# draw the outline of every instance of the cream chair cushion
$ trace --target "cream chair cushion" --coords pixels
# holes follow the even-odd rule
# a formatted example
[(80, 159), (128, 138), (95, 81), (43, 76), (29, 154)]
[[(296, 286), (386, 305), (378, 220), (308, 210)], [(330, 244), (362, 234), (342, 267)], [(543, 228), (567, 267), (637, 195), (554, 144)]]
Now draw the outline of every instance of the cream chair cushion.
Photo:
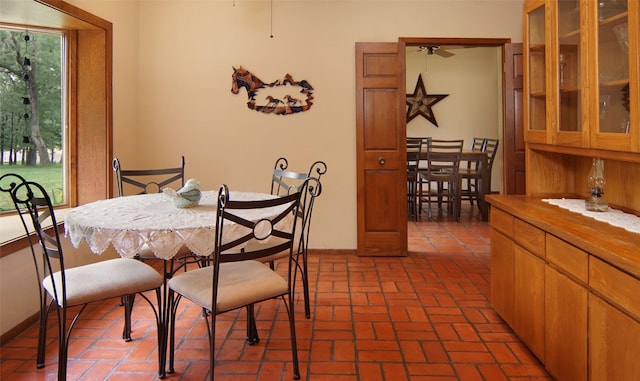
[[(151, 267), (138, 260), (122, 258), (118, 258), (72, 268), (66, 270), (66, 282), (67, 306), (78, 305), (105, 299), (151, 290), (160, 287), (163, 283), (163, 276)], [(57, 272), (42, 281), (43, 286), (50, 295), (55, 296), (51, 279), (54, 278), (58, 295), (58, 299), (60, 306), (63, 300), (62, 291), (61, 273)]]
[[(271, 270), (262, 263), (254, 260), (237, 262), (221, 263), (218, 288), (217, 313), (228, 311), (271, 298), (287, 294), (288, 290), (288, 283), (283, 277)], [(168, 284), (170, 288), (200, 306), (212, 311), (212, 297), (213, 265), (203, 268), (182, 273), (169, 280)]]

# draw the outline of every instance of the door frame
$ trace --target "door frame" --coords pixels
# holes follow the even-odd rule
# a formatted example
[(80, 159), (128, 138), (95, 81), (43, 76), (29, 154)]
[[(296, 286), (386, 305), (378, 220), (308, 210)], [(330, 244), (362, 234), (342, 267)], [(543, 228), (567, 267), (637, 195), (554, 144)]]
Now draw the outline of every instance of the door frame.
[[(502, 102), (503, 114), (503, 118), (507, 117), (509, 113), (506, 112), (506, 107), (504, 89), (506, 78), (504, 78), (505, 68), (505, 52), (507, 44), (511, 43), (511, 38), (447, 38), (425, 37), (400, 37), (398, 40), (398, 55), (402, 57), (406, 57), (406, 46), (412, 46), (435, 45), (455, 45), (495, 47), (500, 47), (502, 52), (502, 64), (503, 86)], [(403, 119), (402, 123), (396, 127), (399, 133), (406, 133), (406, 120)], [(364, 251), (362, 239), (358, 239), (358, 252)], [(396, 206), (400, 208), (405, 208), (405, 216), (406, 214), (407, 203), (400, 203)], [(365, 169), (361, 167), (361, 162), (357, 162), (357, 172), (359, 173)], [(398, 97), (405, 98), (406, 94), (398, 93)], [(405, 104), (404, 99), (398, 99), (399, 104)], [(504, 120), (503, 126), (514, 125), (508, 123)], [(407, 221), (400, 221), (398, 222), (406, 225)], [(358, 193), (358, 199), (364, 196)], [(363, 228), (358, 225), (358, 232)], [(363, 223), (359, 218), (358, 224)], [(405, 241), (405, 253), (407, 243)]]

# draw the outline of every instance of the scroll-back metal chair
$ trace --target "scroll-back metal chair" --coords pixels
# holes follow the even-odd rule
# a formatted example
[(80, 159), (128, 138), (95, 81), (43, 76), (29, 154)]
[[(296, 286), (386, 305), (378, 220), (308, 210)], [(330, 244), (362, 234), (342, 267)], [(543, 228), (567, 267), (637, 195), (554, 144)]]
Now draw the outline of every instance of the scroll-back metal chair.
[(163, 188), (172, 185), (178, 188), (184, 186), (184, 177), (185, 159), (182, 155), (180, 166), (169, 168), (141, 169), (122, 169), (119, 159), (114, 157), (112, 166), (116, 176), (116, 183), (119, 196), (138, 194), (157, 193), (161, 192)]
[[(163, 276), (148, 265), (136, 260), (123, 258), (107, 260), (91, 264), (70, 268), (65, 267), (63, 249), (58, 226), (51, 201), (45, 189), (38, 183), (29, 181), (17, 174), (10, 173), (0, 177), (0, 190), (9, 193), (20, 218), (30, 243), (30, 248), (35, 267), (39, 288), (40, 309), (39, 316), (39, 331), (37, 357), (37, 368), (44, 368), (47, 319), (53, 305), (57, 314), (59, 347), (58, 362), (58, 380), (66, 380), (68, 348), (71, 333), (78, 319), (88, 304), (112, 298), (128, 298), (138, 293), (152, 307), (156, 316), (159, 349), (163, 346), (161, 338), (162, 325), (156, 307), (144, 293), (148, 291), (155, 291), (158, 304), (160, 300), (160, 289), (163, 284)], [(123, 338), (130, 332), (130, 311), (128, 302), (125, 306), (125, 326)], [(67, 320), (67, 314), (77, 310), (71, 321)]]
[[(295, 232), (301, 222), (296, 217), (302, 195), (309, 186), (309, 182), (318, 182), (314, 179), (307, 179), (299, 191), (271, 199), (255, 201), (235, 201), (227, 186), (223, 184), (219, 191), (217, 207), (217, 221), (215, 239), (215, 249), (209, 266), (176, 275), (168, 281), (172, 303), (169, 350), (169, 372), (173, 372), (175, 347), (175, 322), (178, 305), (183, 298), (189, 299), (210, 313), (204, 315), (208, 330), (210, 353), (210, 368), (209, 379), (214, 381), (216, 351), (216, 315), (241, 308), (247, 308), (247, 319), (251, 322), (247, 340), (251, 343), (258, 343), (253, 310), (254, 304), (278, 297), (282, 298), (288, 314), (293, 365), (293, 379), (300, 379), (297, 350), (294, 307), (295, 239)], [(264, 258), (284, 251), (288, 253), (288, 263), (285, 276), (264, 265)], [(264, 217), (257, 223), (244, 218), (241, 212), (263, 210)], [(231, 240), (226, 239), (225, 232), (228, 228), (237, 230), (240, 226), (244, 227), (240, 236)], [(274, 216), (273, 212), (274, 208), (279, 210)]]
[[(178, 189), (185, 185), (185, 157), (181, 156), (180, 165), (175, 167), (143, 169), (123, 169), (119, 160), (117, 157), (113, 159), (112, 166), (115, 176), (115, 180), (118, 192), (118, 196), (135, 195), (154, 193), (160, 193), (165, 187), (172, 187)], [(182, 246), (172, 260), (163, 262), (164, 270), (164, 275), (166, 279), (170, 278), (175, 272), (193, 263), (200, 265), (201, 258), (193, 254), (187, 246)], [(155, 255), (152, 249), (146, 245), (136, 254), (135, 258), (142, 261), (159, 260)], [(134, 303), (134, 298), (130, 298), (130, 303)], [(123, 298), (122, 305), (126, 302)]]
[[(310, 167), (307, 173), (288, 171), (288, 162), (286, 158), (282, 157), (276, 160), (272, 174), (271, 195), (285, 195), (302, 190), (301, 186), (305, 185), (305, 181), (309, 178), (314, 178), (315, 180), (310, 182), (301, 196), (300, 208), (298, 210), (298, 217), (300, 226), (296, 233), (296, 245), (294, 249), (294, 262), (296, 266), (294, 276), (294, 286), (297, 279), (297, 275), (299, 271), (303, 287), (303, 291), (305, 310), (305, 317), (310, 318), (309, 274), (308, 271), (308, 246), (311, 227), (311, 219), (316, 199), (322, 193), (322, 185), (320, 180), (327, 170), (327, 165), (322, 161), (316, 161)], [(287, 252), (282, 252), (266, 258), (263, 260), (269, 263), (271, 268), (274, 269), (274, 260), (287, 257)]]
[(459, 220), (460, 208), (460, 180), (459, 169), (464, 140), (452, 140), (430, 139), (427, 142), (427, 167), (419, 172), (419, 192), (418, 207), (420, 214), (423, 208), (423, 202), (427, 201), (428, 207), (428, 215), (431, 219), (431, 201), (435, 198), (439, 205), (446, 199), (448, 211), (454, 216), (455, 221)]
[(414, 138), (408, 137), (406, 140), (407, 164), (407, 201), (409, 214), (416, 222), (418, 219), (418, 175), (423, 142), (422, 138)]
[[(461, 168), (460, 174), (462, 178), (463, 184), (461, 191), (461, 199), (469, 201), (472, 206), (474, 202), (474, 199), (477, 203), (479, 199), (479, 181), (481, 177), (481, 172), (479, 168), (479, 163), (474, 163), (468, 162), (466, 168)], [(491, 184), (491, 175), (493, 163), (498, 149), (499, 139), (487, 138), (474, 138), (474, 142), (472, 145), (472, 151), (479, 151), (487, 153), (487, 170), (489, 175), (487, 181)], [(479, 150), (476, 141), (481, 142)]]

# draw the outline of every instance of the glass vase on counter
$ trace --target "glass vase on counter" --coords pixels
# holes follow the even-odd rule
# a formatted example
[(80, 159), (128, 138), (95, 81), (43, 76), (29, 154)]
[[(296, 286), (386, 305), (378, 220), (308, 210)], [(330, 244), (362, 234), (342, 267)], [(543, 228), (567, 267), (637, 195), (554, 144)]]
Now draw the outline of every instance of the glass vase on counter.
[(604, 161), (599, 158), (593, 158), (591, 169), (588, 176), (588, 187), (590, 198), (585, 201), (585, 206), (588, 211), (604, 212), (608, 211), (608, 203), (603, 200), (605, 180), (604, 175)]

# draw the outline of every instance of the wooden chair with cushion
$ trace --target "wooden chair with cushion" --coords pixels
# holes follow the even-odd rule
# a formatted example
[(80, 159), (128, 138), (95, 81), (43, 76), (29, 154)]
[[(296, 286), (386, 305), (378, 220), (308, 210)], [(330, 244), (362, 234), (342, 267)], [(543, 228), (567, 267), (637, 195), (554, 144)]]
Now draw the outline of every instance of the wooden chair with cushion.
[[(209, 338), (210, 364), (209, 379), (214, 380), (216, 353), (216, 318), (218, 314), (242, 308), (247, 308), (247, 317), (250, 328), (247, 340), (251, 343), (258, 343), (256, 323), (253, 312), (254, 304), (281, 297), (288, 315), (293, 365), (293, 379), (300, 379), (298, 362), (294, 306), (295, 240), (295, 232), (299, 228), (300, 219), (295, 217), (298, 213), (301, 197), (314, 179), (307, 179), (300, 190), (281, 197), (256, 201), (235, 201), (226, 184), (220, 187), (217, 205), (217, 220), (215, 236), (215, 249), (209, 266), (176, 275), (168, 281), (172, 311), (171, 315), (169, 350), (169, 372), (174, 372), (176, 311), (180, 302), (184, 297), (209, 312), (204, 315), (207, 325)], [(287, 267), (276, 272), (264, 264), (265, 258), (284, 251), (287, 255)], [(262, 211), (262, 218), (257, 224), (243, 217), (242, 212), (249, 210), (253, 213)], [(229, 238), (224, 234), (227, 229), (238, 232), (239, 226), (244, 226), (239, 237)], [(276, 215), (268, 211), (270, 207), (279, 209)]]
[[(57, 316), (59, 348), (58, 355), (58, 380), (66, 380), (68, 348), (71, 333), (79, 317), (89, 303), (115, 298), (131, 298), (131, 295), (139, 294), (154, 309), (158, 332), (158, 347), (163, 348), (160, 331), (163, 325), (158, 315), (159, 310), (144, 293), (148, 291), (155, 291), (157, 300), (160, 301), (160, 290), (163, 283), (163, 276), (145, 263), (132, 259), (112, 259), (72, 268), (66, 268), (64, 254), (58, 226), (51, 201), (45, 189), (39, 183), (28, 181), (18, 174), (5, 174), (0, 179), (0, 190), (9, 193), (28, 237), (39, 286), (40, 301), (38, 349), (36, 358), (38, 368), (44, 368), (44, 363), (48, 313), (54, 305)], [(128, 340), (127, 334), (130, 330), (130, 303), (125, 303), (125, 326), (123, 337)], [(76, 312), (70, 321), (67, 317), (68, 313)]]
[(429, 139), (427, 142), (427, 164), (426, 168), (419, 171), (418, 207), (420, 214), (423, 208), (423, 203), (427, 201), (428, 207), (428, 214), (431, 219), (431, 203), (433, 199), (437, 200), (439, 207), (444, 200), (446, 200), (448, 210), (454, 217), (456, 221), (459, 219), (460, 209), (460, 177), (459, 172), (460, 160), (464, 142), (463, 140), (453, 140)]

